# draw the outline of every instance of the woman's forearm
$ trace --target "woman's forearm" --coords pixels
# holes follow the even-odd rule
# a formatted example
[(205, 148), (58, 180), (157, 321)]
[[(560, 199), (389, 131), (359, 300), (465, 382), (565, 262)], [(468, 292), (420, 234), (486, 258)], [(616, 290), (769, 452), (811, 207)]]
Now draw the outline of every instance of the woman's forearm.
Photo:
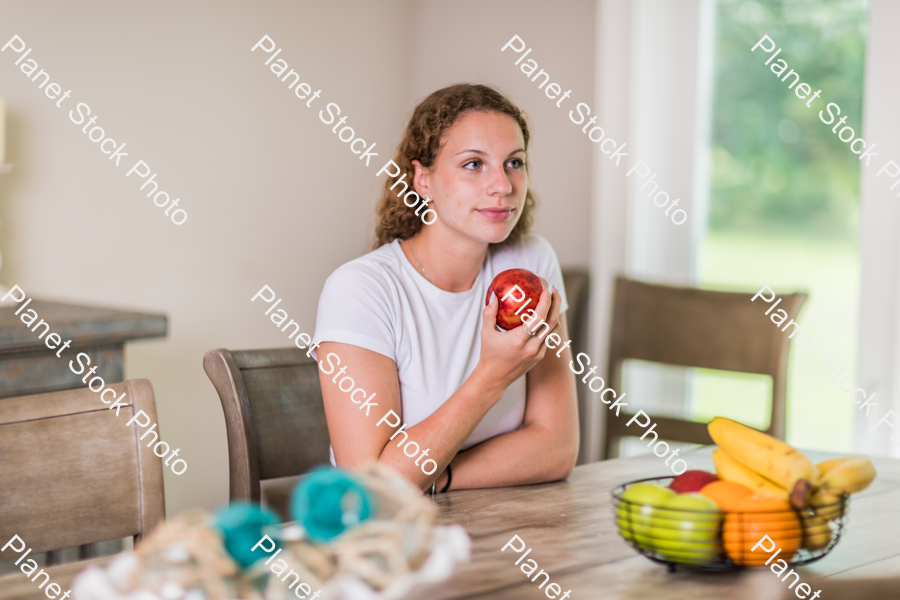
[[(577, 454), (577, 440), (562, 441), (548, 428), (540, 424), (533, 424), (510, 433), (497, 436), (456, 455), (451, 463), (452, 477), (451, 490), (509, 486), (560, 480), (569, 476)], [(446, 477), (442, 477), (439, 486), (446, 482)]]
[[(577, 459), (579, 440), (577, 397), (575, 379), (567, 365), (572, 356), (567, 348), (560, 351), (561, 356), (548, 355), (528, 373), (527, 387), (528, 395), (524, 425), (518, 430), (492, 438), (458, 455), (451, 463), (452, 477), (451, 490), (527, 484), (558, 480), (568, 477)], [(562, 336), (567, 338), (567, 326), (564, 314), (560, 316)]]
[[(446, 467), (493, 405), (502, 397), (505, 390), (492, 385), (480, 378), (476, 370), (471, 377), (432, 414), (416, 425), (404, 429), (408, 436), (400, 434), (386, 444), (379, 457), (379, 461), (387, 464), (424, 489), (430, 487), (444, 472)], [(416, 441), (421, 451), (428, 450), (428, 458), (435, 461), (437, 468), (430, 476), (414, 464), (414, 457), (405, 455), (403, 449), (407, 441)]]

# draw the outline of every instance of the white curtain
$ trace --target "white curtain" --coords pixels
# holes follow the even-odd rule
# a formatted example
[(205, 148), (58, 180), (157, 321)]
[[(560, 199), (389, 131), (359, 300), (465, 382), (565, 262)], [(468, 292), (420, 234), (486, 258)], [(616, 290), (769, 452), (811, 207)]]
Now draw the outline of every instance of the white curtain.
[(900, 22), (900, 3), (893, 0), (869, 0), (869, 33), (866, 55), (863, 137), (869, 145), (876, 142), (878, 155), (869, 167), (861, 166), (861, 229), (860, 233), (861, 291), (859, 327), (858, 384), (870, 396), (874, 391), (877, 407), (855, 411), (854, 445), (855, 451), (873, 454), (900, 456), (900, 342), (900, 242), (900, 200), (897, 196), (900, 188), (888, 189), (897, 180), (876, 173), (890, 160), (900, 165), (900, 82), (897, 77), (896, 60), (900, 53), (900, 37), (896, 32), (896, 24)]
[[(618, 143), (627, 142), (628, 157), (617, 167), (598, 147), (594, 149), (594, 181), (592, 205), (591, 290), (591, 359), (605, 369), (610, 325), (613, 278), (620, 273), (650, 281), (684, 284), (693, 284), (695, 248), (706, 226), (707, 156), (711, 73), (713, 6), (712, 0), (598, 0), (595, 92), (598, 122)], [(685, 375), (650, 369), (627, 385), (634, 407), (676, 414), (683, 410)], [(590, 397), (584, 433), (590, 453), (583, 460), (596, 460), (607, 406)], [(686, 223), (677, 225), (645, 195), (652, 185), (639, 189), (655, 172), (659, 191), (664, 191), (689, 214)], [(650, 175), (643, 179), (625, 174), (639, 160), (650, 166)]]

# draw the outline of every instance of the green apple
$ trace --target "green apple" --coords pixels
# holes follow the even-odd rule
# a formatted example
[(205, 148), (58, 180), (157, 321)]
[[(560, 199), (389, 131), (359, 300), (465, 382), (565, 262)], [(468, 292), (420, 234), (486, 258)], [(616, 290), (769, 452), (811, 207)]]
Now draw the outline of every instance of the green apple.
[(617, 508), (617, 522), (620, 533), (625, 539), (646, 550), (652, 550), (649, 528), (654, 511), (665, 502), (675, 496), (674, 492), (667, 488), (648, 483), (638, 483), (628, 487), (623, 494)]
[(653, 512), (646, 535), (650, 537), (653, 548), (665, 558), (673, 562), (692, 564), (706, 564), (714, 561), (722, 552), (722, 547), (720, 534), (723, 515), (714, 501), (697, 493), (676, 494), (667, 500)]

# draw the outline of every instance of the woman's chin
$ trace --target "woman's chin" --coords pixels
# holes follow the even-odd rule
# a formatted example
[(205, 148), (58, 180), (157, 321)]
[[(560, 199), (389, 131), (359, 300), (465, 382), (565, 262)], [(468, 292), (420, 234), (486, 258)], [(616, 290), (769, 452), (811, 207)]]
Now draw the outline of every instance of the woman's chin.
[(494, 244), (498, 244), (504, 241), (508, 238), (515, 226), (517, 219), (516, 220), (503, 222), (490, 222), (486, 223), (482, 220), (474, 222), (464, 222), (452, 227), (452, 229), (466, 237), (482, 243)]
[(504, 242), (511, 234), (513, 227), (505, 226), (486, 227), (479, 237), (481, 241), (491, 244), (498, 244)]

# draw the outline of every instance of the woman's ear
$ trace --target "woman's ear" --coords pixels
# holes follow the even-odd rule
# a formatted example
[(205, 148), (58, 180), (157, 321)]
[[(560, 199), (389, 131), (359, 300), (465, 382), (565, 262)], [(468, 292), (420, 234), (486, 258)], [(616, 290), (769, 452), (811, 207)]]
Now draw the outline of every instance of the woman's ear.
[(421, 165), (419, 161), (414, 159), (412, 162), (414, 168), (413, 185), (418, 194), (423, 197), (426, 195), (433, 198), (430, 188), (430, 170)]

